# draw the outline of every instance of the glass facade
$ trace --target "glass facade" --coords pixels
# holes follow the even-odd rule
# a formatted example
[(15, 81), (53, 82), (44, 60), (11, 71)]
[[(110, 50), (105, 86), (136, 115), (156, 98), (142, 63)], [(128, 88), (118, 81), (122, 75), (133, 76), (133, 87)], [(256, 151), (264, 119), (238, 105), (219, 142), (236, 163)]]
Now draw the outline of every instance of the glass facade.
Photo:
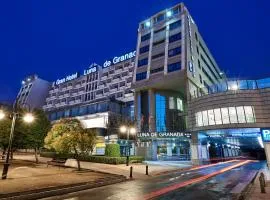
[(49, 118), (51, 121), (58, 120), (62, 118), (81, 116), (91, 114), (106, 112), (110, 111), (111, 112), (121, 114), (125, 116), (129, 117), (134, 120), (134, 106), (133, 102), (129, 102), (123, 105), (122, 105), (117, 102), (101, 102), (99, 103), (81, 106), (78, 106), (70, 108), (66, 108), (62, 110), (50, 113)]
[(171, 93), (156, 93), (155, 95), (155, 99), (156, 107), (155, 105), (156, 111), (155, 109), (156, 117), (156, 130), (157, 132), (176, 131), (181, 131), (185, 129), (185, 118), (183, 114), (184, 109), (182, 100), (179, 96), (170, 94)]
[(236, 107), (229, 107), (219, 108), (198, 112), (195, 114), (196, 118), (196, 126), (200, 126), (217, 125), (223, 124), (244, 123), (255, 123), (256, 121), (254, 110), (255, 109), (251, 106), (240, 106)]
[(197, 93), (199, 94), (197, 95), (192, 95), (193, 98), (209, 94), (219, 93), (228, 91), (247, 90), (252, 90), (259, 89), (270, 88), (270, 78), (264, 78), (266, 79), (252, 80), (235, 80), (227, 81), (212, 85), (211, 86), (205, 85), (205, 89), (198, 89)]

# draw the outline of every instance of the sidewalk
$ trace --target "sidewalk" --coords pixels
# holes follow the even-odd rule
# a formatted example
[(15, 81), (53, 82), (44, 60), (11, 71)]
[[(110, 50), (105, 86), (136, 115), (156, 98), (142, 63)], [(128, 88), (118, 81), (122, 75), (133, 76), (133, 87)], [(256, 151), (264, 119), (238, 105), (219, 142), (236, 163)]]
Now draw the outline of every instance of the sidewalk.
[[(149, 176), (145, 176), (146, 168), (146, 164), (130, 164), (130, 166), (126, 166), (125, 164), (117, 165), (112, 165), (99, 163), (85, 162), (81, 161), (81, 167), (85, 169), (89, 169), (91, 170), (120, 175), (125, 175), (123, 176), (129, 177), (130, 175), (130, 168), (132, 165), (133, 169), (133, 178), (138, 179), (144, 179), (167, 172), (172, 171), (189, 168), (193, 166), (190, 163), (186, 162), (152, 162), (148, 163), (149, 169)], [(14, 158), (22, 160), (35, 161), (34, 155), (14, 155)], [(65, 165), (71, 167), (77, 167), (77, 164), (75, 160), (71, 159), (68, 159)], [(52, 159), (48, 158), (40, 157), (39, 161), (45, 163), (50, 160)]]
[[(270, 198), (270, 170), (266, 169), (264, 169), (260, 171), (257, 176), (254, 183), (246, 195), (246, 200), (269, 200)], [(262, 171), (265, 175), (266, 182), (266, 186), (265, 189), (266, 193), (261, 193), (259, 178), (259, 176)]]

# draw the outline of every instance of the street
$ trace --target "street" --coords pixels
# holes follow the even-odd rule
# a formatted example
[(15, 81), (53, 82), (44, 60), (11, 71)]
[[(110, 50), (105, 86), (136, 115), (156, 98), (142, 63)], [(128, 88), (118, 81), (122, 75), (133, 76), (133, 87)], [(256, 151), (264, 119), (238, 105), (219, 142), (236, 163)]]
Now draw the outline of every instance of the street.
[(186, 171), (175, 172), (141, 181), (142, 180), (136, 180), (108, 186), (79, 192), (57, 197), (47, 198), (46, 200), (54, 199), (65, 200), (86, 200), (90, 198), (95, 200), (108, 199), (112, 200), (117, 199), (179, 199), (179, 198), (187, 200), (192, 199), (231, 199), (230, 191), (241, 181), (245, 181), (245, 177), (250, 173), (263, 167), (265, 163), (249, 161), (232, 161), (234, 162), (221, 163), (200, 168), (196, 168)]

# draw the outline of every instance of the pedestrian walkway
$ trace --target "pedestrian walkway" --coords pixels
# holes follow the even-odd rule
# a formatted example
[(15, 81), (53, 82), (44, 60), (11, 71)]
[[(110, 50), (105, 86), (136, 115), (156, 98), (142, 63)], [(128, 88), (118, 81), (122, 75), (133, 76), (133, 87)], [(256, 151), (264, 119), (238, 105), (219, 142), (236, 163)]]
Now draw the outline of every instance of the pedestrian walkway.
[[(149, 162), (147, 163), (149, 167), (149, 176), (146, 176), (146, 163), (139, 164), (139, 163), (130, 164), (130, 166), (126, 166), (125, 164), (117, 165), (113, 165), (98, 163), (89, 162), (85, 162), (81, 161), (81, 167), (85, 169), (89, 169), (91, 170), (120, 175), (125, 175), (123, 176), (129, 177), (130, 175), (130, 168), (132, 165), (133, 169), (133, 178), (138, 179), (145, 179), (149, 177), (161, 174), (167, 172), (172, 171), (189, 168), (192, 166), (191, 163), (185, 161), (181, 162), (182, 161), (174, 162)], [(36, 161), (34, 155), (28, 155), (30, 154), (26, 155), (14, 155), (14, 158), (17, 159), (32, 161)], [(65, 165), (69, 167), (72, 167), (76, 168), (77, 166), (77, 162), (73, 159), (68, 159)], [(47, 161), (51, 160), (51, 158), (49, 158), (39, 157), (40, 162), (47, 163)]]
[[(246, 200), (269, 200), (270, 198), (270, 170), (266, 168), (264, 168), (264, 169), (260, 171), (253, 184), (248, 192), (245, 196), (246, 196)], [(266, 185), (265, 189), (266, 193), (261, 193), (260, 183), (259, 180), (259, 176), (261, 172), (264, 173), (266, 181)]]

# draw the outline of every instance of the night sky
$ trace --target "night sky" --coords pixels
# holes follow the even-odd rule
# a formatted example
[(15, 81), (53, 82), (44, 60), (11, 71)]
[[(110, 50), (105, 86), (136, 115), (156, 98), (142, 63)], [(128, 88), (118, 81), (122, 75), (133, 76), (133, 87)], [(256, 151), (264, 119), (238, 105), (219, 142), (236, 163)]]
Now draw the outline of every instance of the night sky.
[[(182, 1), (169, 0), (40, 0), (0, 1), (0, 67), (1, 71), (0, 86), (0, 101), (10, 101), (14, 99), (20, 87), (21, 80), (26, 76), (34, 73), (47, 80), (52, 81), (77, 71), (81, 71), (94, 62), (101, 64), (107, 59), (136, 49), (138, 23), (159, 11), (174, 5)], [(270, 11), (270, 1), (266, 0), (186, 0), (185, 3), (199, 28), (199, 30), (220, 67), (231, 77), (254, 78), (270, 77)]]

